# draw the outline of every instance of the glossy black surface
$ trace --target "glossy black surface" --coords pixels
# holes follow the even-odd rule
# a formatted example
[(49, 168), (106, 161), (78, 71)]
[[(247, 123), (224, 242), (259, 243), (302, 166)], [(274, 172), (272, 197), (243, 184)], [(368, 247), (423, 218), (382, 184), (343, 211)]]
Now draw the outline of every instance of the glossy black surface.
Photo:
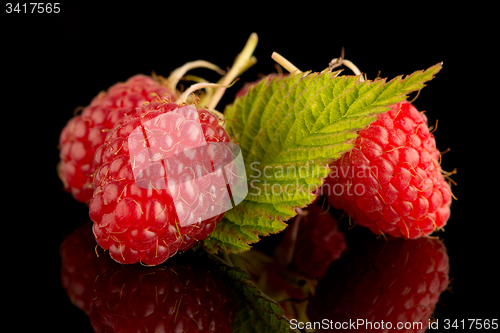
[[(449, 254), (453, 293), (443, 293), (435, 313), (437, 319), (491, 319), (499, 317), (498, 258), (498, 217), (496, 163), (493, 157), (498, 134), (494, 127), (497, 108), (495, 98), (479, 91), (496, 74), (469, 61), (490, 53), (492, 40), (482, 42), (492, 31), (485, 20), (473, 26), (467, 23), (470, 12), (460, 10), (453, 14), (446, 8), (417, 9), (410, 5), (398, 18), (379, 7), (376, 11), (357, 8), (363, 15), (341, 6), (308, 8), (296, 7), (287, 12), (255, 5), (255, 9), (241, 10), (239, 6), (219, 12), (185, 6), (173, 12), (167, 3), (153, 8), (138, 3), (130, 7), (100, 7), (92, 4), (64, 5), (59, 15), (4, 14), (2, 7), (2, 101), (7, 103), (2, 107), (4, 191), (3, 212), (3, 267), (6, 315), (22, 333), (42, 329), (52, 332), (92, 332), (87, 316), (71, 304), (61, 285), (59, 247), (64, 237), (88, 219), (88, 210), (63, 191), (56, 173), (58, 135), (76, 107), (86, 105), (100, 91), (137, 73), (169, 75), (170, 71), (188, 61), (204, 59), (229, 67), (251, 32), (258, 32), (260, 41), (255, 54), (259, 61), (226, 95), (219, 105), (227, 104), (244, 81), (253, 81), (258, 74), (276, 71), (270, 56), (273, 51), (281, 53), (301, 69), (320, 71), (345, 48), (346, 56), (372, 79), (378, 74), (391, 78), (425, 68), (444, 60), (443, 70), (423, 90), (415, 103), (420, 110), (426, 110), (430, 125), (440, 120), (435, 134), (439, 150), (452, 149), (442, 159), (443, 170), (450, 171), (457, 166), (458, 174), (452, 177), (459, 185), (451, 187), (458, 200), (453, 202), (446, 231), (439, 234), (445, 243)], [(217, 76), (206, 69), (196, 73), (210, 80), (217, 80)]]

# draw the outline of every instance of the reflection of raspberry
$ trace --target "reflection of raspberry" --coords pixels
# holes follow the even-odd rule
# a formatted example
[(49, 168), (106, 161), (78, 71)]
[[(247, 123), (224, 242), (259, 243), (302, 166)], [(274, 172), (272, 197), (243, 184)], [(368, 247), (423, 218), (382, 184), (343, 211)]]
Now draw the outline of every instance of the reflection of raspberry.
[(119, 265), (108, 256), (101, 256), (97, 257), (95, 250), (97, 244), (91, 228), (93, 221), (88, 221), (75, 230), (72, 234), (65, 238), (60, 247), (61, 263), (61, 279), (62, 285), (72, 303), (87, 314), (89, 314), (93, 298), (96, 278), (111, 268)]
[(337, 209), (342, 209), (352, 217), (358, 225), (367, 227), (376, 234), (386, 233), (395, 236), (401, 236), (412, 239), (430, 234), (436, 229), (444, 226), (450, 215), (451, 191), (441, 172), (439, 161), (440, 154), (436, 147), (435, 140), (428, 128), (426, 116), (418, 111), (414, 106), (406, 101), (393, 106), (391, 110), (383, 114), (367, 128), (359, 132), (354, 149), (344, 155), (330, 166), (332, 171), (325, 181), (323, 192), (327, 194), (329, 202)]
[[(363, 324), (355, 330), (351, 325), (344, 331), (355, 332), (380, 332), (384, 331), (380, 325), (383, 321), (385, 329), (392, 325), (387, 331), (410, 332), (425, 332), (428, 326), (428, 321), (434, 310), (441, 293), (447, 288), (449, 268), (448, 258), (444, 244), (437, 239), (421, 238), (414, 240), (407, 240), (389, 237), (388, 241), (381, 239), (363, 244), (348, 250), (341, 259), (333, 263), (322, 280), (318, 284), (315, 295), (308, 305), (307, 313), (310, 321), (320, 321), (325, 319), (334, 323), (353, 322), (363, 319)], [(336, 332), (340, 330), (333, 327), (327, 331)], [(405, 329), (397, 330), (399, 322)], [(420, 325), (421, 329), (413, 325)]]
[(61, 132), (59, 141), (60, 147), (60, 156), (59, 175), (67, 191), (72, 193), (73, 197), (80, 202), (87, 202), (91, 199), (93, 191), (92, 186), (91, 169), (93, 157), (96, 149), (103, 144), (106, 134), (121, 118), (123, 114), (141, 105), (147, 101), (151, 101), (159, 96), (174, 97), (168, 90), (157, 83), (151, 78), (144, 75), (135, 75), (123, 83), (118, 83), (109, 88), (108, 92), (102, 92), (91, 101), (90, 105), (83, 109), (81, 114), (72, 118)]
[(316, 279), (321, 278), (329, 265), (340, 257), (342, 253), (347, 247), (343, 233), (338, 229), (336, 220), (327, 212), (323, 211), (319, 205), (314, 204), (307, 207), (307, 215), (302, 217), (300, 216), (295, 217), (296, 222), (300, 217), (300, 226), (298, 230), (297, 237), (293, 259), (293, 265), (297, 272), (310, 278)]
[(248, 264), (247, 268), (256, 282), (257, 286), (267, 295), (279, 302), (289, 319), (303, 319), (306, 304), (304, 300), (308, 298), (317, 282), (324, 274), (329, 265), (334, 261), (339, 259), (347, 247), (344, 235), (338, 228), (336, 220), (318, 204), (312, 204), (302, 211), (293, 219), (274, 251), (273, 258), (268, 257), (260, 252), (253, 250), (243, 253), (244, 261)]
[(218, 125), (218, 119), (206, 110), (198, 110), (192, 105), (180, 106), (174, 103), (153, 102), (128, 113), (108, 134), (105, 143), (96, 150), (94, 161), (94, 195), (89, 206), (90, 216), (94, 223), (93, 230), (99, 245), (110, 252), (111, 257), (121, 263), (142, 262), (149, 265), (157, 265), (176, 253), (191, 248), (196, 241), (205, 239), (212, 231), (225, 212), (232, 207), (226, 183), (230, 182), (231, 171), (224, 173), (221, 166), (233, 159), (228, 149), (220, 147), (220, 143), (229, 142), (229, 137), (223, 128)]
[(136, 265), (130, 265), (108, 271), (97, 280), (93, 302), (90, 314), (90, 320), (95, 332), (213, 332), (230, 333), (235, 311), (235, 300), (226, 288), (220, 277), (192, 260), (181, 262), (175, 258), (164, 266), (148, 267), (143, 267)]

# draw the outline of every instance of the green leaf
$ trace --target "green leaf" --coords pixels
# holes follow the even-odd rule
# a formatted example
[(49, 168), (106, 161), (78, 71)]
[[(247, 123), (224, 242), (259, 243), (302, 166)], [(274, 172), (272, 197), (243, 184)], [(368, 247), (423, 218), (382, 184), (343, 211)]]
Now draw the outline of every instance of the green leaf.
[(388, 111), (391, 105), (406, 99), (409, 93), (423, 88), (441, 68), (441, 63), (424, 70), (415, 72), (405, 78), (399, 76), (389, 81), (382, 79), (362, 81), (361, 76), (339, 76), (339, 72), (303, 73), (263, 80), (249, 89), (246, 94), (236, 99), (225, 111), (227, 132), (240, 147), (243, 156), (248, 185), (248, 193), (245, 199), (225, 215), (208, 239), (204, 242), (206, 249), (212, 252), (238, 253), (248, 250), (251, 244), (259, 241), (259, 237), (278, 232), (286, 227), (286, 221), (296, 215), (295, 209), (309, 205), (316, 197), (315, 191), (321, 186), (329, 171), (328, 165), (353, 147), (359, 131), (374, 122), (378, 114)]
[(291, 329), (289, 320), (285, 317), (285, 310), (273, 300), (259, 290), (250, 276), (242, 269), (229, 264), (217, 256), (212, 257), (218, 264), (218, 268), (233, 294), (236, 298), (238, 305), (236, 316), (232, 326), (233, 331), (249, 333), (255, 332), (264, 333), (289, 332), (298, 333), (298, 331)]

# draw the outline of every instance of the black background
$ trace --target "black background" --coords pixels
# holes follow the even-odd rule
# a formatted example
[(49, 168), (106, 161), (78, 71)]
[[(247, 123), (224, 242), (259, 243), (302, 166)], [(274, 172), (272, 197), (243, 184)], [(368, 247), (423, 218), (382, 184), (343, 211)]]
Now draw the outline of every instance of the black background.
[[(345, 47), (345, 57), (353, 62), (372, 79), (378, 75), (389, 78), (427, 68), (443, 60), (443, 68), (421, 93), (414, 103), (419, 110), (425, 110), (431, 126), (439, 118), (439, 125), (435, 134), (439, 150), (451, 149), (442, 159), (443, 170), (450, 171), (457, 167), (458, 173), (452, 177), (459, 185), (451, 187), (458, 200), (453, 202), (451, 218), (441, 236), (449, 252), (453, 291), (443, 294), (435, 312), (437, 319), (494, 319), (500, 312), (498, 297), (498, 231), (496, 146), (497, 105), (494, 94), (488, 91), (497, 76), (495, 62), (488, 61), (497, 38), (487, 18), (474, 11), (441, 7), (419, 8), (413, 6), (392, 11), (388, 8), (347, 8), (342, 3), (312, 7), (299, 6), (280, 8), (267, 5), (235, 2), (210, 8), (191, 3), (154, 5), (141, 2), (127, 2), (121, 5), (69, 4), (63, 3), (59, 14), (6, 13), (1, 8), (2, 99), (2, 157), (3, 223), (2, 244), (4, 304), (13, 314), (19, 331), (46, 329), (52, 332), (91, 332), (86, 316), (71, 305), (60, 285), (58, 247), (64, 236), (89, 218), (87, 209), (64, 191), (56, 173), (59, 134), (77, 106), (85, 106), (100, 91), (137, 73), (167, 75), (174, 69), (188, 61), (204, 59), (223, 67), (230, 66), (252, 32), (258, 32), (259, 43), (255, 52), (258, 61), (225, 96), (219, 105), (220, 111), (242, 84), (276, 70), (270, 54), (274, 51), (281, 53), (302, 70), (322, 71)], [(219, 76), (200, 68), (192, 72), (215, 82)]]

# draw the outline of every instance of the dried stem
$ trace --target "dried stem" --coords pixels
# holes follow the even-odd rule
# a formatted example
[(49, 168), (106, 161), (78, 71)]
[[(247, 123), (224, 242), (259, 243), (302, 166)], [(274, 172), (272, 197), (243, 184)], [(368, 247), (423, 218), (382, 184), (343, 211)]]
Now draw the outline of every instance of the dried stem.
[(239, 53), (234, 62), (233, 65), (229, 71), (222, 79), (220, 83), (219, 87), (208, 103), (207, 106), (208, 109), (214, 109), (217, 105), (222, 97), (227, 87), (240, 75), (250, 67), (256, 63), (256, 58), (252, 55), (255, 49), (258, 42), (258, 37), (256, 33), (252, 33), (242, 51)]
[(303, 73), (299, 69), (288, 60), (278, 53), (277, 52), (273, 52), (272, 56), (271, 56), (274, 61), (275, 59), (275, 61), (289, 72), (292, 74), (299, 73)]
[(167, 80), (167, 87), (170, 91), (174, 92), (178, 83), (185, 74), (190, 70), (196, 68), (206, 68), (211, 69), (222, 75), (224, 75), (226, 72), (217, 66), (211, 63), (204, 60), (196, 60), (198, 61), (189, 62), (171, 72)]

